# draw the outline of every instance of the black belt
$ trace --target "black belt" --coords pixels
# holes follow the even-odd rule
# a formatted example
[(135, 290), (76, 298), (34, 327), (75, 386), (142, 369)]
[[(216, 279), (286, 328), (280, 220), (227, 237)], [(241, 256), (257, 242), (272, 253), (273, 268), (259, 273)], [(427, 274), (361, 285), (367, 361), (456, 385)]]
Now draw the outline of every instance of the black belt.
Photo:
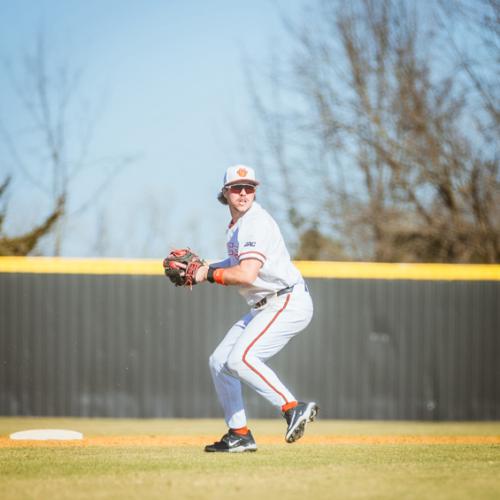
[[(293, 285), (286, 288), (279, 290), (276, 294), (276, 296), (280, 296), (289, 293), (293, 291), (295, 285)], [(252, 307), (255, 308), (259, 308), (263, 306), (267, 303), (267, 298), (265, 297), (258, 302)]]

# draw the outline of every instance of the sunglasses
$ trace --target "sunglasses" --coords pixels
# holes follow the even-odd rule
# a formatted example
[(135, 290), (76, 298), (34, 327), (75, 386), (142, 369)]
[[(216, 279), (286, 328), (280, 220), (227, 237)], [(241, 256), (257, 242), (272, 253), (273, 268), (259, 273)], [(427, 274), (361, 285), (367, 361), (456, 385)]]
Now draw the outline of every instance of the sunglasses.
[(255, 192), (256, 188), (254, 185), (246, 184), (234, 184), (236, 185), (232, 185), (228, 186), (229, 191), (234, 194), (240, 194), (243, 189), (244, 189), (247, 194), (251, 194)]

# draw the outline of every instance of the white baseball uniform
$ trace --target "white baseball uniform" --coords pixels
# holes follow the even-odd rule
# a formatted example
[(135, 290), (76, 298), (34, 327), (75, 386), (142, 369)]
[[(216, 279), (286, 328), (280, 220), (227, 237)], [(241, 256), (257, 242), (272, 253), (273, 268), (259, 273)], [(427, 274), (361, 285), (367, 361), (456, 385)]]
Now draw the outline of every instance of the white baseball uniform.
[(210, 368), (219, 400), (223, 408), (227, 425), (233, 429), (247, 426), (241, 387), (241, 380), (278, 408), (297, 400), (268, 366), (264, 362), (277, 353), (298, 333), (307, 327), (312, 318), (313, 310), (312, 300), (299, 270), (293, 265), (278, 226), (272, 217), (255, 201), (249, 210), (227, 229), (227, 259), (211, 266), (218, 267), (228, 267), (236, 265), (244, 259), (258, 259), (262, 264), (258, 276), (251, 286), (240, 287), (240, 292), (252, 309), (234, 324), (210, 357)]

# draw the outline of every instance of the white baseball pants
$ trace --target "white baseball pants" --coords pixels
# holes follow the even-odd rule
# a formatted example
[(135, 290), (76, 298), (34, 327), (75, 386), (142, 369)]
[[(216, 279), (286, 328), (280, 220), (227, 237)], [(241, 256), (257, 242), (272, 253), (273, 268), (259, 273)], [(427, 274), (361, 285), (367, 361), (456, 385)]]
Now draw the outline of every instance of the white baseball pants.
[(244, 428), (247, 424), (242, 395), (241, 381), (245, 383), (275, 406), (279, 408), (288, 403), (296, 400), (294, 396), (265, 363), (267, 359), (278, 353), (290, 340), (310, 323), (313, 312), (312, 300), (304, 284), (295, 285), (292, 293), (272, 298), (265, 307), (259, 310), (253, 309), (236, 323), (232, 327), (210, 357), (209, 364), (217, 394), (224, 411), (224, 417), (229, 428)]

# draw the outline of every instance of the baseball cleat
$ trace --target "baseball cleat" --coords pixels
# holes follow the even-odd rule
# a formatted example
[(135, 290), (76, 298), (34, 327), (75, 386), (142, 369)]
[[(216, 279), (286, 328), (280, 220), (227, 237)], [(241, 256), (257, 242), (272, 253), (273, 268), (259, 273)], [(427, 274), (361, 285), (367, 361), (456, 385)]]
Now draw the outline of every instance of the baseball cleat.
[(205, 452), (227, 452), (231, 453), (238, 452), (255, 452), (258, 448), (250, 431), (245, 435), (237, 434), (231, 428), (221, 439), (221, 440), (205, 447)]
[(311, 402), (307, 403), (299, 402), (297, 406), (288, 410), (283, 414), (286, 420), (288, 425), (285, 437), (286, 442), (293, 443), (302, 437), (304, 433), (306, 424), (314, 420), (318, 412), (319, 408), (315, 402)]

